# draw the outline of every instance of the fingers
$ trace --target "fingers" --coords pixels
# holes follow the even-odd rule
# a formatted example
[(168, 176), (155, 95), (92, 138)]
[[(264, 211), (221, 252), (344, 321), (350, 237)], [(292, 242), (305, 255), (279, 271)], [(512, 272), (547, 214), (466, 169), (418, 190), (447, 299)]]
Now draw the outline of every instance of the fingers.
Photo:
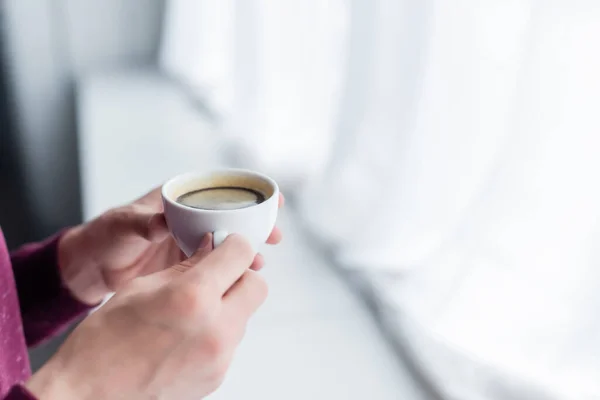
[(223, 297), (223, 303), (224, 313), (230, 318), (234, 320), (247, 320), (264, 302), (268, 294), (268, 287), (263, 277), (255, 271), (247, 270), (242, 276), (226, 293)]
[(274, 245), (279, 243), (282, 239), (283, 234), (282, 236), (281, 230), (277, 227), (275, 227), (267, 240), (267, 244), (271, 244)]
[(249, 244), (241, 235), (233, 234), (228, 236), (222, 244), (205, 256), (193, 256), (182, 263), (190, 268), (181, 278), (187, 282), (206, 283), (210, 284), (212, 290), (216, 290), (221, 297), (244, 273), (251, 265), (255, 257), (255, 253)]
[(159, 186), (133, 202), (133, 203), (150, 207), (154, 212), (161, 212), (163, 209), (161, 194), (162, 187)]
[(171, 269), (180, 273), (183, 273), (197, 266), (200, 262), (204, 260), (207, 255), (212, 251), (212, 247), (213, 235), (209, 233), (205, 234), (200, 243), (197, 251), (190, 257), (171, 267)]
[(256, 271), (260, 271), (264, 266), (264, 258), (261, 253), (257, 254), (251, 266), (250, 265), (250, 269)]
[[(153, 279), (157, 278), (170, 280), (182, 274), (187, 275), (182, 280), (200, 283), (207, 280), (215, 284), (209, 284), (219, 295), (223, 295), (243, 274), (248, 268), (258, 272), (264, 265), (264, 257), (259, 254), (255, 254), (246, 241), (237, 235), (231, 235), (216, 250), (212, 251), (212, 235), (208, 234), (204, 238), (197, 252), (191, 257), (163, 271), (153, 274)], [(164, 239), (169, 234), (163, 214), (156, 214), (148, 224), (147, 232), (143, 228), (143, 224), (139, 226), (138, 233), (150, 240)], [(266, 242), (270, 244), (278, 244), (282, 238), (282, 233), (276, 226)], [(160, 189), (156, 189), (138, 200), (135, 204), (142, 204), (153, 197), (160, 196)], [(279, 207), (283, 206), (285, 201), (284, 196), (279, 194)]]
[[(212, 250), (212, 234), (209, 233), (204, 236), (200, 244), (198, 249), (190, 258), (182, 260), (182, 261), (166, 269), (152, 274), (147, 280), (155, 281), (158, 285), (162, 285), (182, 275), (201, 262)], [(178, 253), (179, 249), (177, 249)]]
[[(283, 236), (281, 230), (277, 227), (275, 227), (266, 242), (268, 244), (270, 244), (275, 245), (281, 242)], [(285, 203), (285, 198), (280, 192), (279, 197), (279, 208), (283, 207)]]

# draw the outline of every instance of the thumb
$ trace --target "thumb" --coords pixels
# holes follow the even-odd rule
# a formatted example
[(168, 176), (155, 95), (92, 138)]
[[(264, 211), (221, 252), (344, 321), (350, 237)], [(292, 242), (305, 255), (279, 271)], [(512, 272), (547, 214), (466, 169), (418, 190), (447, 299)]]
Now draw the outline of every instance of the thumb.
[(137, 236), (152, 242), (160, 242), (166, 239), (169, 234), (165, 218), (163, 213), (157, 213), (132, 210), (126, 208), (115, 213), (111, 219), (112, 233), (118, 236), (125, 236), (132, 235)]
[(202, 239), (196, 252), (189, 258), (168, 268), (150, 275), (152, 278), (164, 283), (165, 281), (169, 281), (176, 277), (181, 275), (205, 258), (212, 250), (212, 241), (213, 237), (211, 233), (207, 233)]
[(198, 249), (192, 256), (181, 262), (170, 268), (183, 273), (197, 265), (201, 261), (213, 250), (213, 235), (214, 234), (210, 233), (205, 234), (200, 243)]

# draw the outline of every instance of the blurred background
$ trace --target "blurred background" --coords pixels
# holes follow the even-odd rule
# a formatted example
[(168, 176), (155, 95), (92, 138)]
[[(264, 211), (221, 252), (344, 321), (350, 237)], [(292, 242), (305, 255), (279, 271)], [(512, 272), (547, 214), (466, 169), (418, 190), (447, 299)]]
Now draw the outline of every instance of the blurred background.
[[(283, 245), (265, 251), (271, 296), (252, 324), (224, 385), (211, 399), (600, 399), (600, 271), (599, 267), (600, 161), (598, 154), (600, 119), (600, 3), (594, 0), (127, 0), (6, 0), (1, 2), (0, 127), (0, 221), (11, 248), (96, 216), (108, 208), (125, 203), (180, 172), (234, 165), (261, 170), (278, 180), (289, 201), (279, 220), (286, 237)], [(59, 344), (60, 339), (31, 352), (33, 367), (41, 365)]]

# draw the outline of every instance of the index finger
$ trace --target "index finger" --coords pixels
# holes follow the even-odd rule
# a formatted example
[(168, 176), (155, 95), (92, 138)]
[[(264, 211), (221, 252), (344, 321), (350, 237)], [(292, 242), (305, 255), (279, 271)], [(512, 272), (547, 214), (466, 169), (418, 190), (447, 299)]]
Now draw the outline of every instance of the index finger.
[(162, 186), (158, 186), (139, 198), (132, 203), (143, 205), (148, 207), (156, 212), (162, 211), (163, 206), (162, 205), (162, 195), (161, 197)]
[(182, 274), (180, 278), (187, 282), (195, 282), (200, 285), (207, 284), (214, 286), (210, 290), (216, 290), (220, 296), (226, 293), (229, 289), (244, 273), (251, 265), (255, 257), (255, 253), (251, 246), (242, 236), (235, 234), (231, 234), (226, 238), (224, 242), (197, 262), (191, 259), (188, 260), (194, 262), (189, 270)]

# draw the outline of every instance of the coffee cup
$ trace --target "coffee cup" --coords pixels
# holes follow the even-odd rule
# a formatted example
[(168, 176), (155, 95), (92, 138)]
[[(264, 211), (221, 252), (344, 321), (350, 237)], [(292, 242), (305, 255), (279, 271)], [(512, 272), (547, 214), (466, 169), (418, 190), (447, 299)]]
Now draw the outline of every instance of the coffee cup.
[(193, 172), (176, 176), (162, 186), (162, 197), (167, 225), (171, 233), (181, 250), (188, 256), (192, 255), (197, 249), (203, 237), (208, 233), (213, 233), (213, 246), (216, 247), (222, 243), (229, 234), (240, 234), (250, 243), (255, 252), (266, 242), (275, 225), (278, 210), (279, 190), (277, 183), (266, 175), (245, 169), (222, 169), (206, 172)]

